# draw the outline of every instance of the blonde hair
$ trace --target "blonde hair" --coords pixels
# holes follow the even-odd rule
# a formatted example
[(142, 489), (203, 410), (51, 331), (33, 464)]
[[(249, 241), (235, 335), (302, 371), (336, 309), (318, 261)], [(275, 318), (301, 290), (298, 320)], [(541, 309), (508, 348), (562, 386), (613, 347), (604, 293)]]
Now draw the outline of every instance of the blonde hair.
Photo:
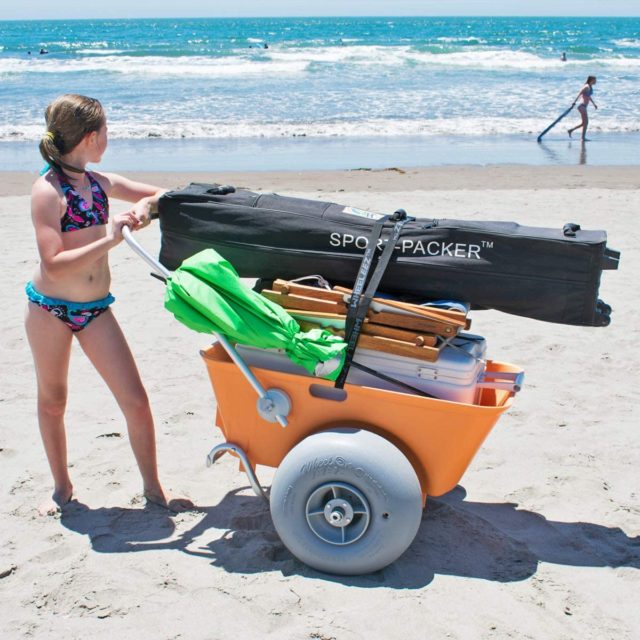
[(66, 94), (57, 98), (46, 107), (45, 118), (47, 129), (40, 142), (39, 149), (43, 158), (49, 165), (77, 173), (85, 172), (68, 164), (61, 160), (61, 156), (71, 152), (87, 134), (99, 130), (107, 120), (101, 103), (96, 99), (76, 94)]

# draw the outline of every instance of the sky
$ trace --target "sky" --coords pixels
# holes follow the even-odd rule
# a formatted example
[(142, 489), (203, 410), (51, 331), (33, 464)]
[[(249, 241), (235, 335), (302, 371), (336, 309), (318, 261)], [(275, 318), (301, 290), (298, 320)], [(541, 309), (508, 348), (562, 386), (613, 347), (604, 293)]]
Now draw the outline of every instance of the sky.
[(343, 0), (232, 0), (205, 1), (189, 0), (158, 0), (133, 2), (129, 0), (108, 0), (89, 2), (85, 0), (26, 0), (15, 2), (5, 0), (0, 7), (0, 20), (33, 19), (175, 17), (322, 16), (362, 16), (366, 15), (395, 16), (443, 15), (474, 16), (478, 15), (563, 16), (640, 16), (640, 0), (352, 0), (348, 3)]

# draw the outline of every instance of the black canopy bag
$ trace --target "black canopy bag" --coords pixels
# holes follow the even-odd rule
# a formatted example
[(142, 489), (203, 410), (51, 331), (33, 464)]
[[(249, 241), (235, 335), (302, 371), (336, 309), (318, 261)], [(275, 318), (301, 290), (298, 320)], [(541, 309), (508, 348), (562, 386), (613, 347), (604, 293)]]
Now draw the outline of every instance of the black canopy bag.
[[(566, 224), (563, 229), (528, 227), (512, 222), (486, 222), (445, 219), (416, 219), (404, 225), (393, 255), (380, 284), (380, 291), (416, 300), (453, 299), (470, 303), (473, 308), (493, 309), (525, 317), (570, 325), (605, 326), (609, 324), (611, 308), (597, 298), (602, 270), (617, 269), (620, 253), (606, 247), (606, 231), (585, 231), (575, 224)], [(176, 269), (184, 259), (206, 248), (213, 248), (233, 264), (240, 276), (270, 280), (277, 278), (291, 279), (310, 274), (320, 274), (333, 284), (353, 285), (374, 224), (381, 215), (334, 203), (264, 194), (219, 185), (194, 183), (183, 189), (166, 193), (158, 202), (162, 238), (160, 261), (169, 269)], [(387, 231), (378, 242), (381, 251), (394, 223), (386, 222)]]

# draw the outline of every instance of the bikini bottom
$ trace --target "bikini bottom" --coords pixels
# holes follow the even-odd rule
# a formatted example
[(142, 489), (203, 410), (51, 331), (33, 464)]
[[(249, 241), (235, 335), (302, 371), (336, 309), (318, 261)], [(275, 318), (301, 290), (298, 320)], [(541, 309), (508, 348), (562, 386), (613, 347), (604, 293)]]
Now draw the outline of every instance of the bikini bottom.
[(40, 293), (33, 287), (32, 282), (28, 282), (25, 288), (26, 293), (29, 300), (56, 317), (66, 324), (72, 331), (77, 332), (87, 327), (89, 323), (103, 313), (114, 302), (115, 298), (110, 294), (101, 299), (93, 301), (79, 303), (55, 298), (51, 298)]

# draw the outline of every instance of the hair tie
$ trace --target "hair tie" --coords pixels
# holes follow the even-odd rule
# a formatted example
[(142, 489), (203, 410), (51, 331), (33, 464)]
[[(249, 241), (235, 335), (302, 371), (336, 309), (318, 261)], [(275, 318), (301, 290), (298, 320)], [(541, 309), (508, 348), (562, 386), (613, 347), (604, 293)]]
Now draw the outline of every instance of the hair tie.
[(47, 131), (43, 136), (54, 142), (55, 138), (55, 134), (51, 131)]

